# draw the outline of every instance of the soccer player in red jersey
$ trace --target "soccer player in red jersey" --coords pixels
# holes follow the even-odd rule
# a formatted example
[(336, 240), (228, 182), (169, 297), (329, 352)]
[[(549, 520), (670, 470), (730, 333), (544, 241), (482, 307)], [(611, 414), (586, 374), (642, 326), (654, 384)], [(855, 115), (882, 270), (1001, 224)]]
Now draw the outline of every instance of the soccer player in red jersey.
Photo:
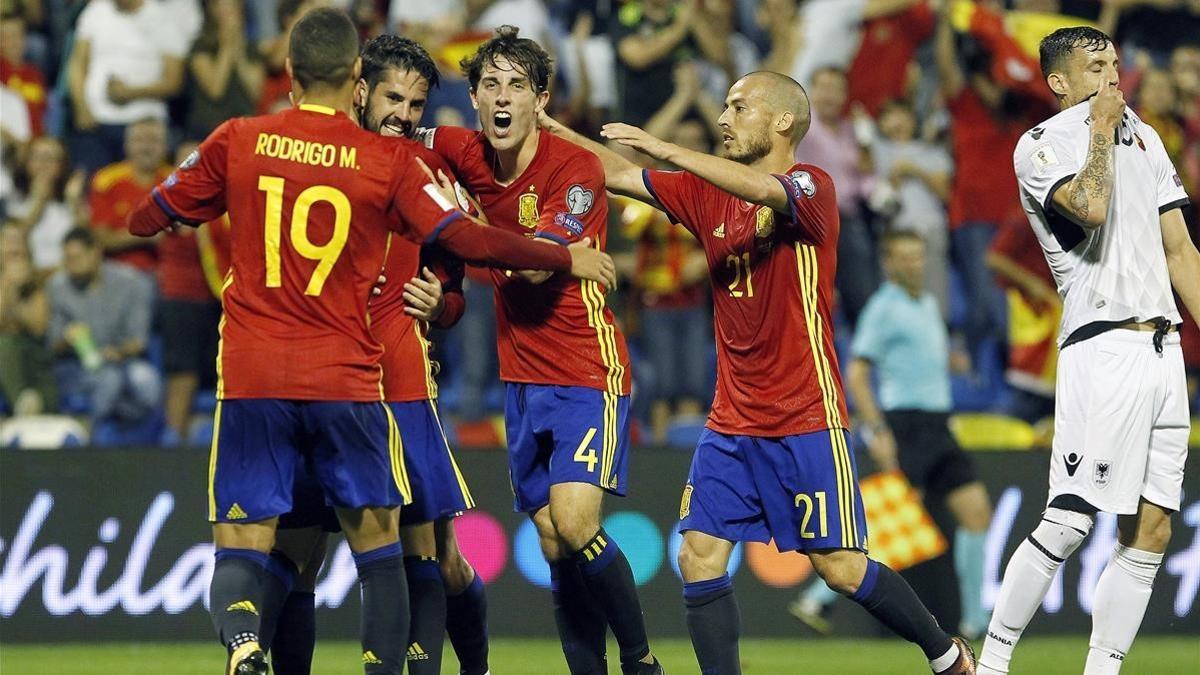
[(213, 522), (216, 556), (210, 595), (214, 625), (229, 654), (228, 674), (267, 673), (266, 659), (258, 643), (262, 580), (279, 515), (290, 511), (293, 475), (298, 464), (309, 463), (337, 513), (355, 558), (363, 593), (362, 660), (366, 673), (402, 673), (408, 625), (407, 590), (402, 570), (396, 510), (410, 495), (395, 421), (382, 401), (380, 359), (384, 350), (370, 330), (367, 301), (381, 267), (391, 229), (413, 241), (436, 241), (461, 258), (492, 264), (564, 271), (605, 282), (613, 281), (610, 258), (586, 246), (565, 249), (540, 246), (478, 225), (454, 206), (454, 187), (418, 162), (411, 142), (385, 138), (361, 129), (351, 117), (353, 90), (361, 69), (357, 32), (345, 12), (322, 8), (306, 14), (292, 30), (287, 67), (298, 107), (273, 115), (232, 120), (222, 125), (128, 216), (132, 233), (149, 237), (178, 223), (195, 224), (230, 213), (232, 264), (224, 288), (217, 409), (209, 473), (208, 519)]
[[(538, 529), (543, 553), (550, 564), (556, 623), (571, 673), (605, 672), (606, 622), (618, 640), (623, 673), (662, 672), (650, 650), (631, 567), (615, 541), (601, 528), (600, 515), (604, 492), (621, 495), (627, 490), (630, 372), (627, 348), (599, 284), (544, 273), (494, 270), (500, 374), (507, 387), (506, 422), (515, 510), (528, 513)], [(518, 37), (516, 27), (504, 26), (461, 64), (484, 130), (479, 132), (451, 127), (422, 130), (417, 136), (448, 162), (463, 186), (475, 195), (490, 223), (497, 229), (528, 236), (552, 248), (590, 237), (603, 249), (606, 238), (607, 207), (602, 166), (593, 154), (537, 129), (536, 118), (549, 100), (550, 58), (535, 41)]]
[[(372, 331), (386, 348), (382, 359), (384, 396), (400, 430), (413, 503), (402, 508), (399, 530), (410, 601), (410, 628), (406, 655), (410, 672), (416, 675), (440, 673), (444, 634), (449, 632), (463, 675), (483, 675), (488, 672), (488, 644), (484, 584), (460, 552), (452, 519), (475, 504), (448, 445), (436, 407), (437, 387), (426, 334), (430, 325), (449, 329), (464, 313), (465, 301), (462, 292), (463, 265), (436, 246), (423, 246), (396, 235), (390, 239), (383, 275), (390, 280), (371, 303)], [(292, 511), (281, 517), (273, 556), (284, 573), (268, 577), (262, 634), (275, 670), (282, 675), (310, 672), (315, 641), (314, 594), (316, 578), (326, 547), (327, 533), (340, 528), (315, 479), (306, 472), (297, 479)], [(356, 113), (362, 128), (387, 136), (411, 136), (418, 128), (430, 87), (438, 84), (437, 64), (415, 40), (384, 34), (364, 44), (362, 73), (354, 91)], [(439, 155), (416, 145), (429, 166), (445, 166)]]
[(604, 165), (608, 188), (656, 205), (700, 240), (708, 259), (714, 298), (718, 381), (713, 407), (696, 451), (680, 507), (682, 542), (678, 560), (683, 577), (688, 626), (702, 673), (739, 674), (737, 606), (726, 569), (735, 541), (774, 541), (779, 550), (804, 552), (827, 585), (853, 599), (900, 636), (918, 644), (937, 673), (974, 673), (974, 657), (966, 641), (946, 635), (900, 575), (866, 556), (867, 530), (848, 431), (849, 423), (833, 341), (831, 316), (839, 223), (833, 181), (817, 166), (793, 163), (793, 150), (810, 125), (809, 103), (803, 88), (791, 78), (772, 72), (755, 72), (732, 85), (720, 120), (727, 159), (687, 150), (623, 124), (606, 124), (602, 135), (679, 167), (684, 171), (647, 171), (546, 117), (547, 128), (596, 152)]

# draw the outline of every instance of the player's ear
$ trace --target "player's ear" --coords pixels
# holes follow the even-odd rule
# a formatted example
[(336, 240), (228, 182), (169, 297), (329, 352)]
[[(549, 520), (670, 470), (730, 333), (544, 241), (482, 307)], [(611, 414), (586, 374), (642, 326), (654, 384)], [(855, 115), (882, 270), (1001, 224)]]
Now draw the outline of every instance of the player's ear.
[(290, 55), (285, 58), (285, 70), (286, 74), (290, 80), (294, 80), (293, 71), (292, 61)]
[(1069, 87), (1064, 76), (1060, 73), (1056, 71), (1047, 75), (1046, 80), (1048, 86), (1058, 97), (1065, 97), (1068, 93)]
[(352, 67), (352, 79), (357, 81), (361, 78), (362, 70), (362, 57), (357, 57)]
[(538, 94), (535, 105), (535, 112), (541, 112), (547, 106), (550, 95), (549, 90), (543, 90)]
[(365, 108), (367, 104), (369, 89), (365, 79), (359, 78), (355, 85), (353, 93), (353, 104), (355, 108), (360, 110)]
[(784, 111), (780, 116), (776, 123), (775, 128), (776, 131), (786, 136), (790, 136), (793, 127), (795, 123), (795, 115), (790, 111)]
[(479, 107), (476, 94), (477, 93), (475, 87), (469, 88), (469, 93), (473, 109), (478, 110)]

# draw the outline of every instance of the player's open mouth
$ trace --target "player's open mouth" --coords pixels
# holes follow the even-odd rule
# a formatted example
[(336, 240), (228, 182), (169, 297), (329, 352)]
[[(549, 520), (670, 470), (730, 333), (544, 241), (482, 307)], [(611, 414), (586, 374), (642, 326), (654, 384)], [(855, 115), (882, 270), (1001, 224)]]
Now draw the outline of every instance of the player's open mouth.
[(395, 136), (400, 137), (407, 136), (407, 125), (405, 124), (392, 121), (382, 125), (381, 131), (382, 135), (389, 136)]
[(503, 137), (507, 135), (508, 129), (510, 128), (512, 120), (512, 114), (506, 111), (496, 111), (493, 116), (493, 123), (497, 136)]
[(733, 140), (733, 136), (728, 133), (723, 133), (722, 138), (724, 144), (730, 144)]

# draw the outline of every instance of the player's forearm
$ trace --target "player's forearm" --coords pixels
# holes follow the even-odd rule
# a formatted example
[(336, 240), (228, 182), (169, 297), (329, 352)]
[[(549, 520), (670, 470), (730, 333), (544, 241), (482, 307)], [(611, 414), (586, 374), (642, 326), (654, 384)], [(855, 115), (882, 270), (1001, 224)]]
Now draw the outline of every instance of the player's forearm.
[(674, 144), (667, 144), (663, 159), (744, 200), (771, 208), (782, 213), (790, 212), (789, 198), (781, 183), (772, 175), (720, 157), (690, 150)]
[(1055, 203), (1061, 208), (1065, 208), (1067, 215), (1084, 227), (1091, 229), (1099, 228), (1106, 220), (1114, 183), (1114, 146), (1112, 129), (1092, 128), (1088, 152), (1082, 169), (1063, 189), (1065, 193), (1065, 199), (1055, 199)]
[(86, 99), (84, 91), (84, 86), (89, 59), (90, 44), (86, 42), (77, 42), (73, 48), (68, 66), (68, 88), (72, 105), (78, 107), (86, 107)]
[(664, 58), (688, 35), (688, 27), (686, 22), (682, 20), (677, 20), (666, 28), (646, 38), (635, 36), (626, 37), (619, 42), (617, 49), (619, 57), (626, 66), (633, 70), (643, 70)]
[(565, 247), (543, 245), (515, 233), (475, 224), (464, 215), (446, 226), (436, 241), (446, 250), (472, 264), (498, 268), (541, 270), (568, 272), (572, 267), (571, 255)]
[(126, 224), (130, 233), (138, 237), (151, 237), (163, 231), (170, 229), (173, 221), (158, 204), (154, 202), (152, 195), (148, 193), (129, 213), (126, 220)]
[(1167, 255), (1167, 262), (1169, 274), (1173, 288), (1182, 300), (1193, 320), (1200, 321), (1200, 253), (1194, 245), (1188, 245), (1182, 250)]
[(863, 424), (872, 428), (879, 428), (885, 425), (885, 420), (882, 413), (877, 404), (870, 382), (870, 376), (871, 366), (863, 359), (855, 359), (851, 363), (847, 373), (847, 383), (856, 404), (857, 411)]
[(547, 131), (595, 154), (601, 162), (605, 175), (606, 188), (614, 192), (645, 201), (649, 196), (641, 179), (641, 168), (632, 162), (609, 149), (605, 146), (573, 130), (550, 118), (546, 118), (543, 124)]

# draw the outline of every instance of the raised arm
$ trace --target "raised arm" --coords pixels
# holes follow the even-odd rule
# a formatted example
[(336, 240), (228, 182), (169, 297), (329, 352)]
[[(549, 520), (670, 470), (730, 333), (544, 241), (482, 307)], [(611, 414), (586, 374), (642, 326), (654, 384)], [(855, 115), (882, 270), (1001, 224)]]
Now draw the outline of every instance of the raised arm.
[(1092, 121), (1088, 151), (1082, 168), (1071, 181), (1053, 193), (1053, 205), (1058, 211), (1081, 226), (1090, 230), (1101, 227), (1106, 221), (1113, 189), (1115, 165), (1114, 146), (1114, 133), (1123, 116), (1125, 104), (1120, 91), (1112, 81), (1103, 83), (1091, 104)]
[(689, 0), (678, 12), (672, 22), (666, 27), (647, 36), (632, 34), (620, 39), (616, 46), (617, 57), (629, 68), (636, 71), (644, 70), (665, 58), (690, 34), (692, 15), (695, 11), (695, 0)]
[(955, 38), (949, 15), (952, 2), (943, 2), (938, 12), (934, 46), (935, 52), (935, 61), (941, 92), (945, 98), (950, 99), (957, 95), (966, 85), (966, 78), (959, 63), (955, 45)]
[(601, 135), (626, 145), (657, 159), (668, 162), (744, 200), (769, 207), (781, 213), (791, 213), (790, 197), (780, 181), (773, 175), (727, 159), (693, 151), (657, 138), (634, 126), (618, 123), (611, 123), (604, 126)]
[(1190, 236), (1180, 209), (1175, 207), (1160, 216), (1160, 224), (1171, 284), (1180, 297), (1192, 317), (1200, 321), (1200, 254)]
[(654, 200), (642, 181), (642, 168), (602, 145), (566, 127), (544, 113), (539, 113), (539, 124), (549, 132), (594, 153), (600, 160), (604, 170), (606, 187), (610, 191), (653, 204)]

